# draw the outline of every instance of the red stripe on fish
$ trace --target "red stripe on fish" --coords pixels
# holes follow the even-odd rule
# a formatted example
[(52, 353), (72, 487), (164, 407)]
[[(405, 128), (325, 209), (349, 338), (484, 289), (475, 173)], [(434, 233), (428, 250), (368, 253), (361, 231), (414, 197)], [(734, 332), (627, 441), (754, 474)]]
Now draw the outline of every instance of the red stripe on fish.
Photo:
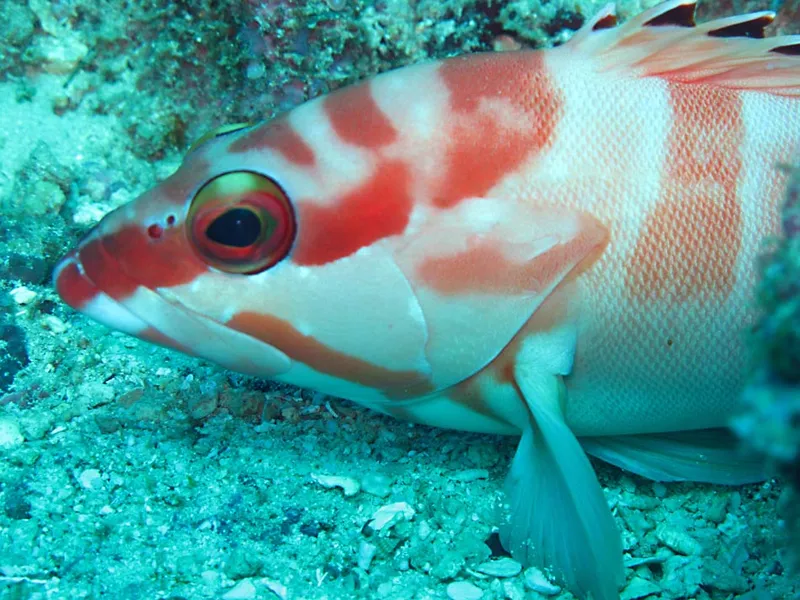
[(397, 139), (398, 133), (394, 126), (374, 100), (369, 85), (362, 84), (357, 86), (343, 89), (325, 97), (324, 102), (325, 111), (335, 131), (342, 140), (351, 144), (373, 149), (390, 144)]
[[(99, 288), (111, 297), (118, 300), (128, 297), (141, 285), (150, 289), (175, 286), (190, 283), (200, 274), (207, 272), (208, 267), (190, 252), (180, 231), (170, 231), (155, 240), (138, 226), (132, 225), (114, 233), (93, 240), (80, 248), (78, 256), (88, 278)], [(135, 275), (134, 279), (127, 274)]]
[[(563, 112), (563, 99), (552, 84), (541, 53), (495, 53), (460, 57), (442, 63), (439, 72), (449, 90), (452, 109), (455, 113), (452, 128), (446, 136), (452, 141), (445, 159), (446, 176), (436, 194), (435, 203), (441, 207), (451, 207), (466, 198), (483, 196), (503, 177), (514, 170), (528, 157), (546, 149), (552, 144), (554, 132)], [(502, 106), (492, 106), (489, 101), (504, 103), (530, 117), (530, 123), (509, 123), (511, 116), (503, 122), (495, 110), (502, 110)]]
[(98, 294), (98, 290), (80, 271), (75, 261), (67, 264), (59, 271), (55, 283), (56, 288), (63, 301), (76, 310), (80, 310)]
[(410, 193), (410, 171), (402, 162), (387, 162), (379, 165), (377, 171), (365, 184), (337, 200), (334, 204), (325, 206), (306, 201), (298, 203), (300, 233), (293, 256), (293, 262), (303, 265), (321, 265), (351, 255), (361, 248), (372, 244), (383, 238), (403, 233), (408, 223), (413, 202)]
[(313, 150), (296, 131), (286, 118), (282, 117), (260, 126), (232, 143), (229, 149), (231, 153), (239, 153), (268, 148), (278, 151), (289, 161), (301, 166), (311, 166), (315, 164), (315, 156)]
[(632, 294), (642, 299), (660, 299), (669, 296), (678, 301), (699, 297), (710, 292), (727, 296), (735, 287), (735, 266), (742, 244), (743, 216), (736, 192), (741, 168), (744, 131), (741, 96), (737, 91), (717, 87), (671, 83), (668, 87), (674, 122), (668, 138), (666, 173), (659, 203), (649, 216), (639, 236), (628, 274), (628, 286)]
[[(599, 258), (608, 241), (608, 232), (600, 229), (601, 225), (593, 219), (587, 217), (581, 232), (568, 242), (556, 245), (542, 254), (525, 261), (518, 261), (505, 255), (503, 247), (495, 240), (483, 239), (461, 252), (447, 256), (432, 257), (424, 260), (418, 270), (418, 275), (427, 286), (441, 293), (452, 295), (466, 293), (508, 294), (515, 295), (544, 292), (571, 270), (578, 269), (582, 272), (590, 267), (592, 262)], [(586, 258), (576, 263), (575, 256)]]
[(311, 336), (303, 334), (285, 320), (266, 314), (251, 312), (239, 312), (227, 322), (226, 326), (246, 334), (279, 349), (289, 357), (321, 373), (365, 386), (386, 391), (393, 397), (402, 398), (419, 396), (433, 391), (433, 387), (424, 374), (414, 371), (396, 371), (375, 365), (367, 361), (344, 353), (327, 346)]

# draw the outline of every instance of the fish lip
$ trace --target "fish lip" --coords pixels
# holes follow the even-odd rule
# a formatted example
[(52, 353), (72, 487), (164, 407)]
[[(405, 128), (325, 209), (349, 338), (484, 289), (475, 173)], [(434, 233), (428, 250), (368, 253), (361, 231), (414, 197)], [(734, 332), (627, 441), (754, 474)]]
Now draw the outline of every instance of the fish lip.
[(54, 269), (52, 279), (53, 286), (61, 299), (69, 306), (75, 310), (110, 328), (135, 336), (148, 327), (147, 323), (131, 311), (120, 302), (111, 297), (95, 284), (87, 274), (78, 256), (81, 244), (61, 259)]
[[(279, 349), (244, 333), (232, 330), (223, 323), (193, 310), (177, 301), (172, 302), (159, 291), (150, 289), (128, 274), (114, 257), (103, 248), (103, 260), (113, 265), (121, 275), (138, 284), (138, 291), (127, 298), (118, 299), (111, 296), (96, 284), (81, 262), (80, 252), (89, 242), (99, 242), (103, 247), (104, 236), (91, 232), (71, 251), (60, 260), (53, 272), (53, 286), (63, 301), (73, 309), (110, 328), (149, 342), (175, 349), (187, 355), (206, 359), (232, 370), (252, 375), (271, 377), (282, 375), (290, 369), (293, 361)], [(218, 339), (229, 350), (228, 354), (221, 352), (211, 356), (201, 351), (196, 351), (189, 336), (175, 336), (152, 320), (139, 315), (149, 307), (131, 308), (135, 295), (145, 293), (149, 302), (156, 302), (164, 307), (164, 311), (179, 313), (182, 320), (181, 325), (189, 325), (203, 330), (205, 339)], [(239, 345), (246, 345), (240, 352)]]

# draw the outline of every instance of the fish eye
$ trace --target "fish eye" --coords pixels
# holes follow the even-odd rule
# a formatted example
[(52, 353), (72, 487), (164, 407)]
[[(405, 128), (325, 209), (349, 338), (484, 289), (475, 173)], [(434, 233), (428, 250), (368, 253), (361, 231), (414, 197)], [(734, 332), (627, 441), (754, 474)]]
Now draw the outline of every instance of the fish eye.
[(209, 265), (225, 272), (247, 274), (254, 274), (268, 269), (287, 257), (297, 231), (293, 207), (283, 190), (270, 178), (254, 172), (242, 171), (222, 174), (208, 181), (196, 194), (189, 209), (187, 221), (190, 240), (196, 252)]

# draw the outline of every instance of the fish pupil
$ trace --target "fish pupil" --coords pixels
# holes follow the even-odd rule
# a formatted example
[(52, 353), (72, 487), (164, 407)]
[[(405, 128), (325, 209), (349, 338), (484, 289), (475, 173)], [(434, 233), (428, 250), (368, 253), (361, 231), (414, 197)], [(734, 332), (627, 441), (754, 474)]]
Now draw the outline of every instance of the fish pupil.
[(260, 218), (252, 211), (245, 208), (233, 208), (216, 218), (206, 229), (206, 235), (212, 241), (221, 245), (244, 248), (253, 244), (260, 238), (262, 228)]

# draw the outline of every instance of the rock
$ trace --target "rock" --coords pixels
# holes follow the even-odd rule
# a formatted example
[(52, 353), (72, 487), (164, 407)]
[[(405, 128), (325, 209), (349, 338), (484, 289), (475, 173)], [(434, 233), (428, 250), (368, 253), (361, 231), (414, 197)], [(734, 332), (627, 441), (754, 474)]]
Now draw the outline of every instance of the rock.
[(506, 578), (513, 577), (520, 573), (522, 569), (522, 565), (513, 559), (506, 557), (502, 557), (495, 560), (488, 561), (480, 564), (476, 570), (481, 573), (496, 577)]
[(100, 489), (103, 485), (102, 476), (99, 470), (95, 469), (86, 469), (78, 475), (78, 480), (81, 486), (85, 489)]
[(218, 396), (214, 393), (210, 393), (190, 397), (187, 403), (188, 412), (191, 418), (198, 421), (207, 418), (217, 410), (218, 406)]
[(257, 582), (262, 585), (272, 592), (275, 596), (282, 600), (286, 600), (288, 597), (288, 589), (284, 585), (279, 582), (275, 581), (266, 578), (262, 578)]
[(388, 526), (390, 527), (401, 520), (412, 520), (415, 514), (415, 510), (406, 502), (398, 502), (381, 507), (376, 511), (368, 524), (374, 531), (380, 531)]
[(446, 551), (443, 555), (433, 567), (430, 574), (441, 581), (455, 578), (464, 566), (464, 558), (460, 553), (453, 551)]
[(387, 476), (376, 473), (369, 473), (362, 478), (361, 483), (362, 489), (367, 493), (382, 498), (387, 497), (391, 491), (390, 487), (391, 481)]
[(433, 530), (430, 525), (427, 521), (423, 521), (419, 523), (417, 534), (421, 541), (425, 541), (431, 534)]
[(54, 315), (44, 315), (42, 318), (42, 323), (45, 328), (56, 334), (62, 334), (67, 331), (67, 327), (65, 323), (60, 319)]
[(243, 547), (238, 547), (231, 552), (226, 558), (224, 568), (225, 575), (231, 579), (236, 580), (241, 580), (258, 575), (263, 565), (263, 561), (257, 552)]
[(24, 286), (20, 286), (11, 290), (10, 294), (13, 300), (19, 305), (27, 305), (33, 302), (33, 300), (37, 297), (37, 293)]
[(666, 546), (675, 552), (687, 556), (693, 556), (701, 554), (702, 550), (702, 545), (696, 540), (684, 531), (664, 525), (658, 528), (656, 532), (657, 538)]
[(65, 34), (59, 37), (43, 36), (38, 37), (32, 47), (32, 51), (47, 72), (54, 74), (68, 74), (75, 70), (78, 65), (87, 55), (89, 48), (77, 35)]
[(249, 579), (245, 579), (236, 584), (232, 589), (227, 592), (222, 596), (223, 600), (254, 600), (257, 596), (257, 591), (255, 586)]
[(360, 483), (355, 479), (351, 477), (340, 476), (320, 475), (311, 473), (312, 480), (324, 487), (331, 489), (332, 488), (338, 487), (342, 489), (346, 497), (354, 496), (360, 491), (361, 487)]
[(27, 498), (27, 488), (21, 484), (12, 486), (8, 486), (6, 490), (4, 506), (4, 513), (10, 518), (16, 520), (23, 520), (31, 518), (31, 504)]
[(377, 552), (377, 547), (364, 540), (362, 540), (359, 546), (357, 560), (358, 567), (365, 571), (369, 570), (371, 563)]
[(480, 600), (483, 596), (483, 592), (480, 588), (469, 582), (463, 581), (457, 581), (449, 584), (446, 589), (448, 597), (452, 600)]
[(9, 417), (0, 417), (0, 449), (11, 449), (22, 445), (25, 440), (21, 432), (17, 421)]
[(713, 588), (718, 590), (727, 594), (742, 594), (748, 590), (748, 582), (743, 576), (736, 573), (726, 564), (714, 559), (709, 559), (704, 561), (702, 569), (702, 582), (705, 587)]
[(635, 600), (640, 598), (644, 598), (651, 595), (660, 593), (662, 590), (658, 585), (651, 581), (638, 577), (633, 577), (621, 593), (620, 600)]
[(546, 596), (552, 596), (559, 593), (561, 589), (560, 587), (554, 584), (536, 567), (531, 567), (526, 569), (524, 575), (524, 581), (527, 588)]
[(505, 598), (509, 600), (525, 600), (526, 596), (526, 593), (522, 584), (514, 580), (505, 580), (503, 583), (503, 593)]
[(727, 509), (729, 501), (727, 494), (722, 494), (716, 493), (711, 499), (708, 507), (705, 513), (706, 518), (713, 523), (720, 524), (725, 520), (727, 513)]

